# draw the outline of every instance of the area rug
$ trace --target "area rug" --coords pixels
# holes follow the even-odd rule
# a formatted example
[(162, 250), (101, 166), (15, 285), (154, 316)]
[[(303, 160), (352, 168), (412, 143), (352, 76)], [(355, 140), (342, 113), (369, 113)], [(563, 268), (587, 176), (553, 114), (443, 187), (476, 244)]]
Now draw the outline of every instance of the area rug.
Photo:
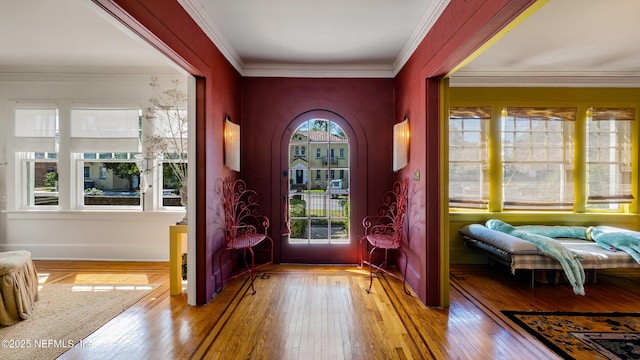
[(640, 313), (621, 313), (617, 312), (607, 313), (573, 312), (543, 312), (501, 311), (514, 322), (538, 339), (564, 359), (640, 359)]
[(83, 339), (131, 306), (158, 286), (157, 284), (130, 285), (124, 284), (92, 284), (84, 282), (72, 284), (43, 284), (39, 292), (39, 298), (35, 305), (35, 309), (30, 318), (8, 327), (0, 327), (0, 359), (6, 360), (13, 359), (53, 359), (75, 346), (92, 346)]

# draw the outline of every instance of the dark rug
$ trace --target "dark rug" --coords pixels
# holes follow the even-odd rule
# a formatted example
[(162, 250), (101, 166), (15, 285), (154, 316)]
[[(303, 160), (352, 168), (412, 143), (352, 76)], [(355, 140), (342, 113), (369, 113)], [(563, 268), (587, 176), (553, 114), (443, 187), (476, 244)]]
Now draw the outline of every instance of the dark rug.
[(640, 313), (621, 313), (617, 312), (607, 313), (575, 312), (538, 312), (516, 311), (501, 311), (515, 323), (537, 338), (564, 359), (640, 359)]

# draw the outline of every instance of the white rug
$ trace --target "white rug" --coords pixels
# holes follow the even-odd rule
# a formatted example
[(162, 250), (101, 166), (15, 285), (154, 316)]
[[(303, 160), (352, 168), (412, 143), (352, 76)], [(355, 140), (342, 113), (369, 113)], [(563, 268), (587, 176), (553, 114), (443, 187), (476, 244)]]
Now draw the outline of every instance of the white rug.
[(15, 359), (54, 359), (74, 346), (91, 346), (81, 340), (86, 337), (116, 316), (131, 306), (158, 286), (157, 284), (130, 285), (122, 284), (107, 285), (103, 284), (95, 285), (84, 283), (74, 284), (45, 284), (41, 287), (38, 300), (35, 305), (35, 311), (28, 320), (24, 320), (12, 326), (0, 328), (0, 359), (6, 360)]

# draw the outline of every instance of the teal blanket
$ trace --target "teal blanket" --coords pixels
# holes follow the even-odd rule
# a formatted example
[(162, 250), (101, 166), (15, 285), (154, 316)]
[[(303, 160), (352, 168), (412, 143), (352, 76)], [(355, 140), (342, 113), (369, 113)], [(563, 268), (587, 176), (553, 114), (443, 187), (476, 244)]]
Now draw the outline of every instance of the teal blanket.
[[(515, 227), (502, 221), (495, 219), (491, 219), (486, 222), (485, 226), (491, 229), (503, 232), (530, 242), (537, 246), (543, 255), (554, 258), (559, 262), (572, 286), (574, 293), (584, 295), (584, 283), (585, 277), (584, 270), (576, 254), (557, 241), (548, 236), (535, 233), (537, 231), (548, 235), (564, 229), (560, 229), (556, 227), (532, 226)], [(582, 238), (586, 238), (586, 228), (576, 227), (572, 227), (564, 231), (581, 234)], [(567, 235), (557, 237), (568, 237)]]
[(590, 227), (588, 231), (589, 238), (596, 242), (605, 249), (612, 251), (620, 250), (629, 254), (636, 262), (640, 263), (640, 242), (639, 233), (617, 228), (604, 226), (599, 226), (597, 227)]
[(552, 238), (570, 238), (587, 239), (587, 233), (588, 227), (582, 226), (559, 226), (537, 225), (524, 225), (515, 227), (519, 230), (526, 231), (545, 236)]

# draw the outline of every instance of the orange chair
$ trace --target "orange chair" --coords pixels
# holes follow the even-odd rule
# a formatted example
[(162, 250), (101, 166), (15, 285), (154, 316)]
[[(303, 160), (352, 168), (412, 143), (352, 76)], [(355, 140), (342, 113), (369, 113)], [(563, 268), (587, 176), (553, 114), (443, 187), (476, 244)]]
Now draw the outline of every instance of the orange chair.
[[(392, 190), (385, 193), (383, 199), (376, 212), (376, 216), (368, 216), (363, 219), (364, 233), (365, 233), (360, 242), (360, 268), (365, 264), (369, 265), (370, 279), (370, 283), (367, 289), (368, 294), (371, 290), (374, 275), (381, 271), (403, 281), (403, 289), (409, 296), (410, 294), (406, 287), (406, 275), (408, 259), (406, 253), (401, 247), (403, 236), (403, 230), (405, 214), (408, 198), (408, 179), (403, 179), (394, 183)], [(388, 254), (389, 250), (397, 250), (404, 255), (405, 261), (404, 272), (399, 275), (387, 270)], [(379, 265), (373, 264), (372, 259), (373, 255), (376, 250), (384, 250), (384, 261)], [(368, 260), (363, 260), (363, 247), (368, 245), (372, 246), (369, 255)]]
[[(250, 287), (253, 295), (256, 291), (253, 284), (255, 276), (255, 270), (264, 266), (273, 264), (273, 241), (267, 234), (269, 226), (269, 219), (262, 215), (262, 209), (257, 202), (258, 198), (256, 191), (247, 189), (246, 183), (242, 180), (236, 180), (228, 177), (223, 180), (223, 196), (225, 220), (225, 245), (214, 254), (214, 262), (217, 254), (219, 254), (219, 270), (222, 280), (219, 292), (225, 282), (243, 275), (249, 273)], [(243, 249), (245, 262), (247, 269), (225, 279), (222, 274), (222, 255), (225, 251)], [(270, 258), (268, 262), (255, 266), (255, 259), (253, 247), (263, 242), (267, 239), (270, 243)], [(247, 251), (250, 255), (250, 265), (247, 261)]]

